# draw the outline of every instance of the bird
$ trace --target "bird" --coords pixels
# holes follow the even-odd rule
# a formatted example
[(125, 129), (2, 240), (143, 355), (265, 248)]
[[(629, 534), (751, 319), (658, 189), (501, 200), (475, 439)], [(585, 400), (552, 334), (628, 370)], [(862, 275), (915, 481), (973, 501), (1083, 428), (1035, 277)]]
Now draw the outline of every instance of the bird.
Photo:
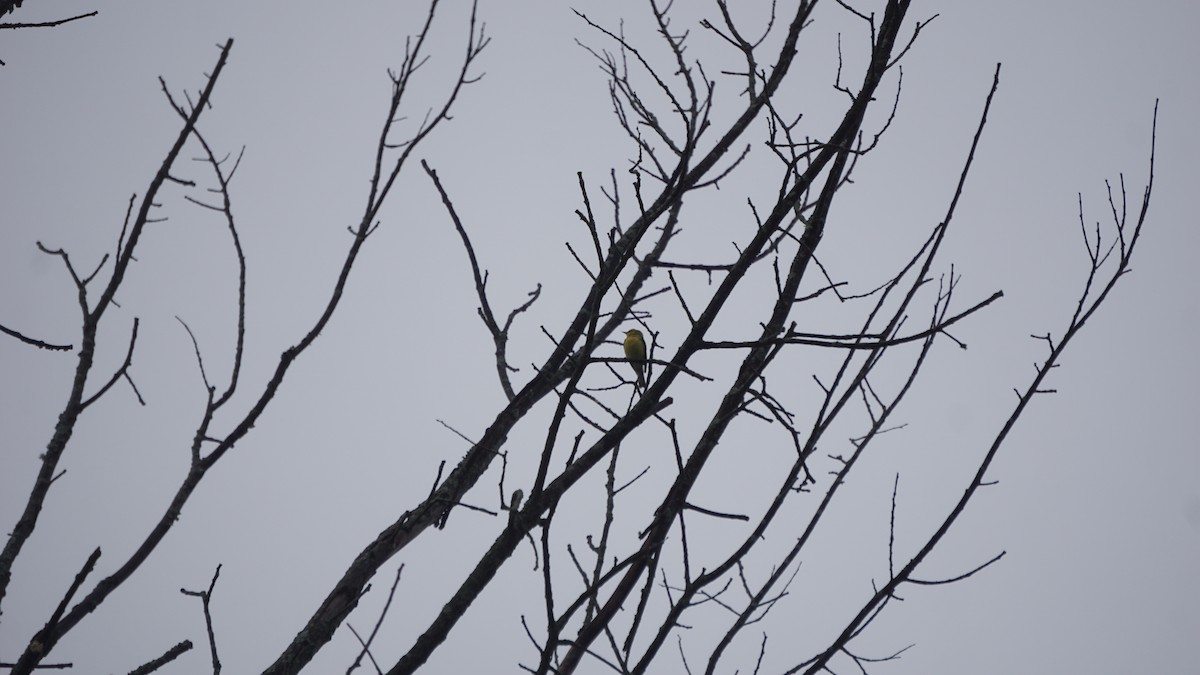
[(646, 384), (644, 372), (646, 367), (647, 349), (643, 335), (638, 329), (631, 329), (625, 332), (625, 338), (623, 343), (624, 353), (637, 375), (637, 389), (646, 389)]

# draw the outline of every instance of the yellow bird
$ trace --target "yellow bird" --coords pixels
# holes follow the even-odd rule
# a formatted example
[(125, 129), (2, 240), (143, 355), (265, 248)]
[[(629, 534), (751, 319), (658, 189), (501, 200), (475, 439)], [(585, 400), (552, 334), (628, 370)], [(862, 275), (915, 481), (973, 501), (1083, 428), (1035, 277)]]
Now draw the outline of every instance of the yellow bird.
[(625, 355), (631, 364), (637, 376), (637, 388), (645, 390), (646, 386), (644, 371), (646, 367), (647, 347), (642, 333), (637, 328), (626, 331), (623, 346)]

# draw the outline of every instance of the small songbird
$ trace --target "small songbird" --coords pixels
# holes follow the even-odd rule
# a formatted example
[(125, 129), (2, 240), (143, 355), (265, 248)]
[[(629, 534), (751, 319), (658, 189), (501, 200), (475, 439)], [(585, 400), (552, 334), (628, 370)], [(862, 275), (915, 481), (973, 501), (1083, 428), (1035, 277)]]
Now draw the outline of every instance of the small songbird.
[(623, 346), (625, 355), (631, 364), (637, 376), (637, 388), (645, 390), (646, 384), (644, 372), (646, 368), (647, 347), (641, 332), (636, 329), (626, 331)]

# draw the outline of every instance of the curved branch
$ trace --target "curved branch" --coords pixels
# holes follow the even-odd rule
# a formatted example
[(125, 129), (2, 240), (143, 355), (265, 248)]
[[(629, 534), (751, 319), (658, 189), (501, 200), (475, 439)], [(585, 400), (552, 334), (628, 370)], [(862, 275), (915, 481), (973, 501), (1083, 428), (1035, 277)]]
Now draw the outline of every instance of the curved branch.
[(17, 331), (6, 327), (0, 324), (0, 331), (25, 343), (39, 348), (54, 351), (69, 351), (73, 349), (73, 344), (62, 345), (49, 343), (33, 338), (28, 337)]

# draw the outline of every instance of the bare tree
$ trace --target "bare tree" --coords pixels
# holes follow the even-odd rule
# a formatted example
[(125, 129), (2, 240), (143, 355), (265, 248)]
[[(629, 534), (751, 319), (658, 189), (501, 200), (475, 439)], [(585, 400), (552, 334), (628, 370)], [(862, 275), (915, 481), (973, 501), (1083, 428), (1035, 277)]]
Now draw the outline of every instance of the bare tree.
[[(401, 578), (398, 570), (383, 613), (365, 639), (351, 670), (368, 657), (378, 672), (412, 673), (427, 662), (524, 541), (535, 551), (545, 614), (521, 617), (532, 648), (521, 668), (536, 673), (571, 673), (589, 659), (620, 673), (656, 672), (676, 640), (687, 671), (723, 672), (731, 644), (753, 642), (764, 659), (768, 634), (748, 636), (786, 598), (813, 537), (877, 438), (895, 427), (895, 416), (937, 344), (965, 347), (949, 330), (1003, 297), (1001, 292), (960, 301), (957, 271), (939, 258), (1001, 81), (998, 65), (972, 139), (963, 139), (962, 173), (942, 218), (914, 241), (908, 260), (872, 287), (866, 270), (854, 270), (863, 280), (839, 281), (822, 266), (817, 255), (825, 231), (839, 226), (831, 209), (859, 163), (875, 149), (901, 103), (901, 62), (927, 22), (908, 18), (909, 1), (889, 0), (879, 16), (836, 4), (859, 22), (869, 47), (857, 82), (839, 66), (835, 87), (845, 98), (837, 122), (823, 129), (802, 120), (786, 87), (802, 66), (795, 58), (817, 3), (804, 0), (755, 29), (739, 24), (725, 0), (715, 3), (718, 17), (699, 26), (728, 47), (738, 66), (719, 68), (741, 90), (722, 97), (712, 68), (687, 56), (689, 33), (673, 27), (669, 5), (649, 1), (655, 45), (578, 14), (595, 43), (587, 46), (607, 78), (613, 110), (633, 149), (627, 172), (612, 172), (602, 183), (579, 174), (579, 243), (567, 245), (589, 285), (573, 314), (544, 332), (554, 343), (532, 377), (519, 381), (507, 348), (514, 329), (540, 296), (540, 285), (515, 309), (496, 308), (470, 234), (470, 217), (455, 207), (456, 186), (426, 160), (421, 165), (465, 248), (484, 325), (495, 347), (495, 373), (506, 400), (456, 464), (364, 546), (268, 669), (269, 674), (298, 673), (333, 638), (383, 567), (422, 535), (449, 526), (459, 506), (500, 515), (491, 543), (410, 647), (392, 664), (379, 664), (371, 650)], [(108, 376), (92, 373), (98, 329), (126, 275), (164, 184), (196, 188), (173, 171), (183, 149), (198, 150), (212, 169), (215, 199), (187, 198), (224, 218), (240, 273), (235, 357), (220, 377), (194, 346), (207, 391), (185, 479), (139, 547), (108, 576), (84, 590), (101, 551), (96, 550), (11, 670), (24, 674), (43, 666), (55, 647), (149, 559), (209, 470), (248, 435), (283, 385), (290, 368), (328, 326), (402, 167), (449, 116), (489, 40), (471, 12), (460, 69), (449, 94), (406, 139), (393, 126), (406, 109), (411, 82), (426, 58), (439, 2), (432, 0), (424, 27), (407, 43), (377, 145), (366, 203), (322, 313), (280, 358), (269, 380), (227, 424), (214, 424), (216, 413), (230, 414), (243, 366), (246, 323), (245, 261), (230, 189), (240, 158), (224, 158), (197, 126), (216, 89), (234, 41), (226, 41), (200, 95), (181, 101), (163, 81), (163, 91), (183, 126), (141, 198), (133, 197), (113, 252), (91, 270), (80, 269), (64, 249), (39, 248), (60, 260), (78, 289), (82, 328), (78, 346), (53, 344), (5, 326), (5, 333), (35, 348), (77, 351), (75, 379), (27, 500), (0, 557), (0, 603), (12, 579), (13, 564), (36, 527), (81, 414), (124, 381), (133, 387), (130, 368), (137, 346), (138, 322), (131, 324), (125, 363)], [(1150, 133), (1150, 175), (1131, 215), (1123, 179), (1107, 194), (1112, 223), (1088, 227), (1080, 197), (1080, 223), (1090, 265), (1075, 310), (1058, 332), (1040, 336), (1048, 351), (1000, 430), (981, 452), (976, 473), (936, 529), (905, 560), (888, 541), (887, 576), (855, 613), (828, 617), (832, 637), (818, 653), (782, 653), (786, 672), (817, 673), (843, 661), (865, 671), (871, 662), (899, 656), (863, 657), (853, 643), (906, 587), (959, 581), (1001, 559), (1003, 552), (950, 579), (924, 579), (921, 566), (987, 480), (987, 472), (1013, 426), (1040, 392), (1064, 351), (1127, 271), (1145, 222), (1153, 182), (1154, 132)], [(734, 254), (716, 263), (676, 257), (681, 233), (705, 218), (694, 202), (745, 174), (771, 189), (769, 200), (738, 194), (747, 207)], [(768, 425), (764, 443), (787, 448), (787, 462), (767, 461), (751, 468), (762, 494), (731, 512), (709, 503), (700, 483), (722, 484), (713, 454), (741, 421)], [(626, 490), (647, 472), (630, 473), (622, 446), (636, 431), (671, 449), (676, 463), (653, 503), (634, 503)], [(552, 411), (528, 479), (510, 477), (510, 432), (536, 408)], [(633, 326), (648, 336), (648, 385), (640, 391), (613, 337)], [(781, 365), (797, 350), (827, 354), (810, 370), (819, 398), (799, 404), (788, 385), (796, 369)], [(820, 331), (800, 315), (822, 303), (834, 303), (855, 318), (853, 332)], [(712, 411), (671, 418), (673, 395), (698, 386), (721, 392)], [(582, 551), (555, 527), (582, 508), (600, 516)], [(723, 336), (719, 321), (734, 312), (754, 312), (754, 334)], [(221, 668), (209, 605), (217, 574), (206, 591), (184, 591), (202, 598), (214, 673)], [(686, 332), (668, 349), (655, 328), (666, 313), (685, 318)], [(485, 476), (497, 476), (498, 509), (470, 503)], [(598, 505), (571, 501), (575, 495), (598, 486), (605, 498)], [(137, 672), (148, 672), (188, 649), (182, 643)], [(704, 626), (706, 638), (683, 645), (682, 628)], [(730, 362), (728, 377), (709, 375), (711, 359)], [(893, 532), (899, 482), (893, 488)]]

